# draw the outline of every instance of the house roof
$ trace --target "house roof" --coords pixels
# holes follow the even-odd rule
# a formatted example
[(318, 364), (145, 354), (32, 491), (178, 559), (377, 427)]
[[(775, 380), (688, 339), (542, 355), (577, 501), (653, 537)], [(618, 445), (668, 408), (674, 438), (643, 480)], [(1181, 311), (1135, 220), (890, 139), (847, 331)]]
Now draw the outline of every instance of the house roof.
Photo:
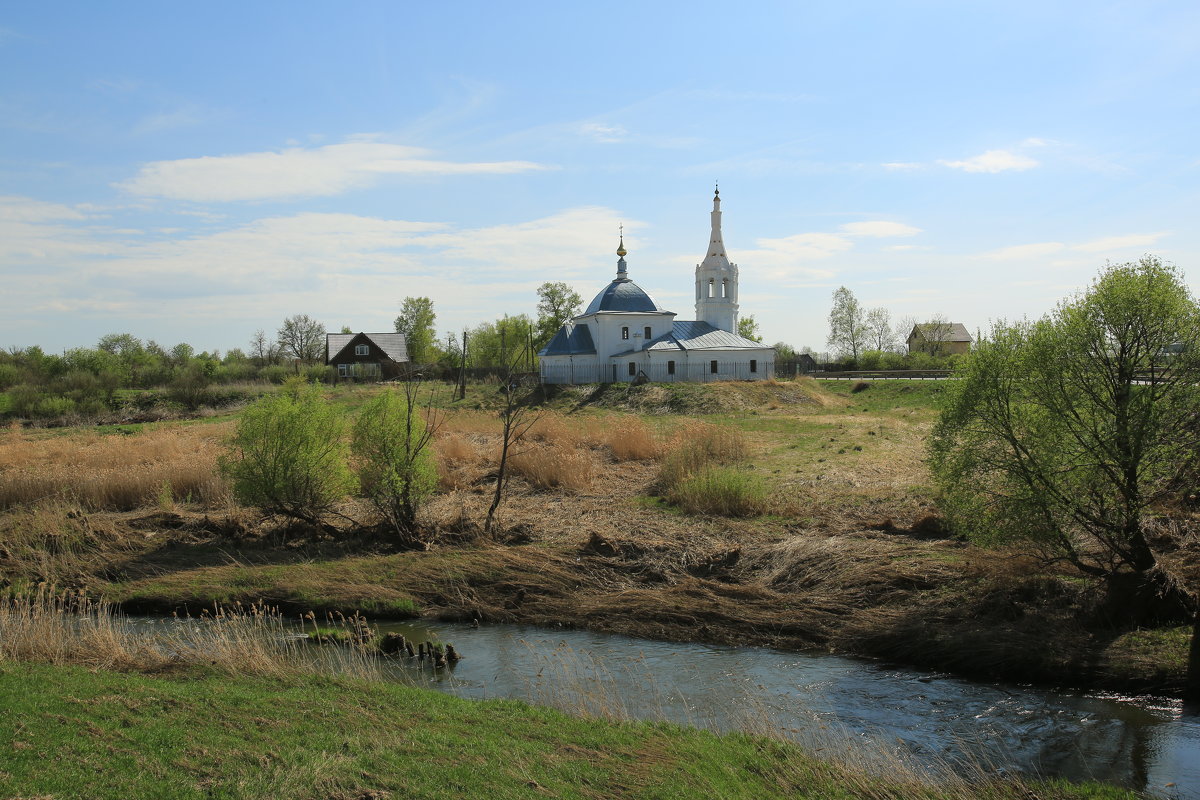
[[(715, 327), (704, 321), (685, 321), (675, 320), (671, 331), (650, 341), (643, 349), (655, 351), (720, 350), (741, 350), (745, 349), (770, 350), (770, 346)], [(613, 355), (621, 356), (638, 351), (630, 350)]]
[(594, 354), (596, 350), (588, 325), (569, 322), (562, 326), (552, 339), (537, 355), (541, 356)]
[(917, 323), (908, 337), (911, 339), (913, 335), (919, 332), (928, 342), (932, 334), (938, 341), (947, 342), (973, 342), (972, 338), (962, 323)]
[(600, 311), (619, 312), (665, 312), (643, 289), (627, 278), (618, 277), (596, 296), (585, 310), (584, 315)]
[(359, 337), (374, 345), (381, 350), (394, 362), (407, 362), (409, 358), (407, 352), (406, 340), (404, 334), (392, 332), (382, 333), (345, 333), (327, 334), (327, 363), (334, 361), (337, 357)]

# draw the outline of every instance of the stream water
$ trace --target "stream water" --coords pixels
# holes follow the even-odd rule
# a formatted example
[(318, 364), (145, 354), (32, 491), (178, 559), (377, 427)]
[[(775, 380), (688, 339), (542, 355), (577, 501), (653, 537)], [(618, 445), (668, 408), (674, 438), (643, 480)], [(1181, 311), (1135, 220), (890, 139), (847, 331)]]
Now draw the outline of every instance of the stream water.
[(467, 698), (516, 698), (577, 710), (673, 721), (716, 730), (775, 731), (812, 747), (846, 752), (848, 739), (866, 761), (897, 759), (918, 765), (950, 765), (977, 770), (1104, 781), (1163, 797), (1200, 799), (1200, 716), (1174, 699), (1062, 692), (1011, 685), (981, 683), (824, 654), (658, 642), (589, 632), (502, 625), (380, 623), (381, 632), (399, 632), (416, 641), (451, 642), (465, 658), (450, 669), (435, 671), (411, 659), (396, 660), (396, 677)]

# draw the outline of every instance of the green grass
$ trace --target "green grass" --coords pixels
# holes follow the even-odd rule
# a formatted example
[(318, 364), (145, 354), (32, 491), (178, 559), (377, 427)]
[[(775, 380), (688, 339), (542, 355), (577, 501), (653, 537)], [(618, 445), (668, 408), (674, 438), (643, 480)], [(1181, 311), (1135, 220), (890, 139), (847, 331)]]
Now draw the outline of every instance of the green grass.
[[(874, 779), (816, 760), (791, 745), (744, 735), (721, 736), (666, 724), (602, 722), (511, 701), (474, 702), (392, 684), (364, 684), (332, 679), (277, 681), (188, 674), (160, 677), (8, 662), (0, 666), (0, 702), (6, 710), (0, 724), (0, 796), (137, 800), (141, 798), (429, 798), (464, 797), (513, 798), (774, 798), (1020, 798), (1025, 787), (992, 783), (969, 790), (941, 790), (904, 783), (893, 777)], [(1077, 787), (1057, 783), (1034, 786), (1038, 798), (1133, 798), (1130, 793), (1093, 785)]]
[(855, 380), (819, 380), (820, 387), (837, 396), (847, 398), (850, 403), (849, 413), (859, 410), (876, 413), (883, 411), (908, 410), (936, 411), (938, 399), (945, 388), (946, 380), (864, 380), (870, 387), (863, 391), (853, 392), (853, 388), (861, 381)]

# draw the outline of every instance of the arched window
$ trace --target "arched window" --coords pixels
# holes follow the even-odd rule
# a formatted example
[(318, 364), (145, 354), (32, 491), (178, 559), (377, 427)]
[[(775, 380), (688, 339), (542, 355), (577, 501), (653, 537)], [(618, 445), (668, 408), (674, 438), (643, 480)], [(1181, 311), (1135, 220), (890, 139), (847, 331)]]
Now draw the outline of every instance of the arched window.
[(729, 292), (728, 279), (724, 279), (722, 282), (721, 293), (721, 298), (729, 298)]
[(629, 327), (623, 325), (622, 330), (622, 340), (629, 340)]
[(714, 279), (709, 279), (708, 284), (708, 292), (707, 296), (710, 298), (714, 298), (715, 287), (715, 283)]

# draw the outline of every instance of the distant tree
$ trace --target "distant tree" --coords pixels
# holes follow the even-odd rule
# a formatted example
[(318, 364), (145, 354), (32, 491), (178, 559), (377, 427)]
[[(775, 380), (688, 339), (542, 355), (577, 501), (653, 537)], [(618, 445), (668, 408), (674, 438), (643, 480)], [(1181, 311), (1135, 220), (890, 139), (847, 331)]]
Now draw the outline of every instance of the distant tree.
[(263, 329), (258, 329), (254, 334), (249, 344), (249, 355), (258, 367), (262, 367), (277, 363), (279, 356), (278, 344), (271, 340)]
[(911, 334), (918, 321), (916, 317), (911, 315), (907, 315), (900, 318), (895, 324), (893, 331), (897, 344), (897, 350), (903, 352), (907, 352), (907, 346), (908, 338)]
[(354, 333), (350, 327), (343, 325), (340, 332), (343, 334), (350, 334)]
[(527, 314), (503, 317), (493, 322), (481, 323), (469, 332), (468, 359), (471, 367), (502, 367), (516, 371), (531, 368), (530, 340), (533, 323)]
[(435, 327), (436, 317), (431, 299), (427, 297), (407, 297), (402, 301), (400, 314), (394, 321), (395, 331), (404, 334), (409, 358), (412, 364), (427, 364), (437, 360), (436, 344), (437, 336)]
[(536, 344), (540, 348), (551, 339), (563, 324), (578, 314), (582, 306), (583, 298), (564, 282), (545, 282), (537, 290), (539, 301), (537, 307), (538, 314)]
[(864, 320), (866, 331), (866, 349), (882, 352), (894, 351), (896, 344), (896, 337), (891, 325), (890, 312), (885, 308), (880, 307), (869, 310), (866, 314)]
[(776, 359), (781, 362), (794, 361), (797, 357), (798, 353), (792, 346), (784, 342), (780, 341), (772, 345), (776, 352)]
[(759, 326), (753, 315), (740, 316), (737, 325), (737, 332), (740, 336), (758, 342), (762, 342), (763, 338), (759, 332)]
[(116, 355), (124, 360), (144, 353), (144, 348), (141, 340), (128, 333), (121, 333), (117, 334), (107, 334), (99, 339), (98, 349)]
[(277, 332), (277, 342), (280, 350), (283, 355), (305, 362), (315, 362), (323, 357), (326, 332), (324, 325), (304, 314), (299, 314), (286, 319)]
[(841, 357), (849, 357), (856, 362), (867, 342), (867, 331), (864, 313), (861, 305), (850, 290), (843, 286), (838, 288), (833, 294), (833, 303), (829, 318), (830, 331), (826, 342)]

